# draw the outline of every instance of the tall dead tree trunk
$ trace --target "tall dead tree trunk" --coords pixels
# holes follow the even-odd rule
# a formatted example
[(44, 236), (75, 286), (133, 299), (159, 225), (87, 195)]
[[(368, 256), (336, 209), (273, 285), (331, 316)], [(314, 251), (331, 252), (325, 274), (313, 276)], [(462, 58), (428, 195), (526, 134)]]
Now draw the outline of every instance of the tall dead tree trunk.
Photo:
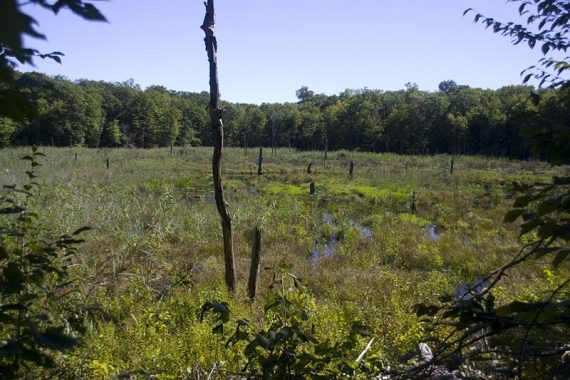
[(232, 228), (232, 221), (231, 216), (228, 210), (228, 205), (224, 197), (224, 192), (222, 180), (222, 164), (223, 142), (224, 135), (223, 131), (222, 110), (219, 106), (220, 95), (219, 94), (219, 86), (217, 70), (217, 42), (214, 31), (215, 21), (215, 15), (214, 0), (209, 0), (205, 3), (206, 9), (205, 18), (201, 27), (205, 34), (204, 40), (209, 62), (209, 73), (210, 95), (209, 111), (213, 135), (214, 149), (212, 163), (212, 168), (216, 206), (220, 216), (223, 235), (225, 270), (225, 281), (228, 288), (231, 292), (236, 289), (235, 267), (235, 261), (233, 251)]

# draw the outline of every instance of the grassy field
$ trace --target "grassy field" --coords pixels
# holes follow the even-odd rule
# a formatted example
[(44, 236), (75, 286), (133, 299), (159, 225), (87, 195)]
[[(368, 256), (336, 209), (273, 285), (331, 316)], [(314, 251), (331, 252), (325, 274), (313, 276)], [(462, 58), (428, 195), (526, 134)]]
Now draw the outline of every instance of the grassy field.
[[(250, 304), (245, 293), (250, 253), (251, 230), (256, 226), (262, 227), (262, 268), (273, 268), (286, 263), (312, 292), (304, 301), (314, 325), (316, 335), (332, 344), (345, 334), (354, 320), (362, 320), (376, 339), (369, 353), (388, 365), (413, 349), (423, 337), (424, 327), (413, 311), (413, 306), (455, 291), (511, 258), (525, 241), (517, 236), (517, 225), (503, 223), (503, 217), (513, 204), (510, 184), (514, 181), (548, 181), (555, 171), (542, 162), (473, 157), (457, 157), (453, 176), (449, 174), (450, 156), (423, 157), (351, 152), (330, 152), (325, 166), (322, 153), (279, 150), (275, 158), (265, 157), (264, 175), (257, 176), (257, 152), (251, 149), (247, 157), (241, 149), (228, 149), (224, 158), (224, 182), (233, 220), (239, 290), (231, 298), (224, 288), (221, 229), (213, 198), (210, 148), (88, 150), (84, 148), (46, 148), (39, 174), (43, 188), (33, 207), (48, 235), (66, 233), (85, 225), (93, 227), (72, 266), (81, 290), (73, 294), (67, 309), (87, 329), (82, 348), (62, 358), (62, 377), (106, 378), (121, 375), (137, 378), (197, 378), (213, 369), (240, 370), (247, 361), (240, 346), (224, 349), (226, 338), (212, 335), (212, 323), (198, 321), (200, 307), (206, 300), (228, 301), (232, 319), (245, 318), (261, 328), (268, 323), (262, 312), (272, 275), (262, 269), (257, 301)], [(530, 299), (549, 279), (533, 263), (513, 273), (499, 293), (506, 299)], [(0, 184), (24, 183), (28, 163), (19, 160), (27, 149), (0, 149)], [(353, 353), (355, 358), (367, 343), (363, 340)], [(355, 165), (353, 178), (347, 175), (350, 161)], [(316, 194), (309, 195), (309, 183), (315, 182)], [(311, 161), (312, 174), (305, 170)]]

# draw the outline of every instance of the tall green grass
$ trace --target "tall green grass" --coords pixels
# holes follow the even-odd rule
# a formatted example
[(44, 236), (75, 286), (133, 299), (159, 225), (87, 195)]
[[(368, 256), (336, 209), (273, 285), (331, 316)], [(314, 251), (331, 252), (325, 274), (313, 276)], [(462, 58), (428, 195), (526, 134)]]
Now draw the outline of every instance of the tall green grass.
[[(555, 172), (543, 162), (474, 157), (456, 157), (455, 174), (449, 175), (449, 156), (404, 156), (355, 152), (330, 152), (325, 166), (322, 153), (278, 150), (277, 157), (265, 157), (264, 176), (258, 176), (254, 151), (246, 157), (241, 149), (226, 149), (224, 159), (224, 182), (234, 224), (239, 290), (231, 297), (224, 290), (221, 232), (211, 184), (211, 150), (207, 148), (177, 148), (144, 150), (128, 149), (40, 148), (47, 155), (39, 172), (45, 195), (34, 204), (47, 233), (63, 234), (86, 224), (94, 228), (75, 260), (73, 269), (81, 289), (76, 311), (88, 330), (84, 347), (62, 360), (67, 377), (103, 378), (121, 374), (144, 378), (153, 375), (162, 378), (194, 377), (215, 367), (238, 371), (246, 360), (237, 349), (224, 349), (224, 340), (212, 335), (208, 324), (198, 322), (197, 311), (204, 300), (227, 300), (237, 315), (262, 324), (260, 308), (271, 278), (262, 270), (258, 300), (250, 305), (245, 296), (246, 276), (249, 270), (250, 232), (254, 226), (262, 226), (262, 268), (288, 263), (313, 291), (316, 332), (332, 342), (357, 318), (364, 321), (377, 339), (371, 351), (389, 363), (411, 350), (421, 337), (424, 328), (413, 312), (413, 305), (433, 299), (479, 277), (512, 257), (521, 246), (515, 226), (502, 223), (503, 215), (511, 206), (509, 183), (513, 181), (547, 181)], [(26, 148), (0, 150), (0, 183), (24, 182), (26, 164), (18, 159), (27, 152)], [(333, 233), (336, 241), (331, 257), (311, 258), (315, 246), (328, 244)], [(547, 280), (523, 268), (513, 281), (529, 284)], [(439, 238), (431, 238), (425, 226), (441, 226)], [(349, 179), (348, 168), (351, 160), (355, 163), (354, 177)], [(316, 182), (316, 195), (309, 196), (309, 182)], [(361, 237), (363, 227), (368, 228), (372, 235)], [(312, 161), (312, 174), (305, 173), (308, 163)]]

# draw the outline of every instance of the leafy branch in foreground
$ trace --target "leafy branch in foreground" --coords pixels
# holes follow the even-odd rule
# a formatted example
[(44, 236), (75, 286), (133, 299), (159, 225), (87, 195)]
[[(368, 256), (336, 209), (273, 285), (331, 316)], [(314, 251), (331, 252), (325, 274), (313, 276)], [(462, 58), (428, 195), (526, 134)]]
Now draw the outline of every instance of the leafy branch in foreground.
[(30, 201), (40, 193), (41, 187), (35, 180), (38, 176), (36, 170), (40, 165), (38, 158), (43, 155), (34, 147), (31, 154), (22, 158), (30, 162), (30, 170), (26, 171), (29, 182), (20, 188), (16, 185), (4, 186), (4, 192), (0, 198), (0, 377), (5, 378), (17, 377), (24, 372), (30, 373), (32, 366), (49, 367), (54, 364), (54, 353), (67, 351), (75, 347), (79, 342), (69, 331), (63, 313), (58, 313), (58, 302), (72, 290), (70, 286), (73, 282), (70, 278), (67, 265), (76, 252), (76, 246), (84, 241), (78, 236), (89, 228), (83, 227), (69, 235), (64, 235), (52, 240), (42, 240), (39, 216), (29, 208)]
[(510, 22), (502, 22), (490, 17), (486, 17), (470, 8), (465, 11), (463, 15), (474, 12), (474, 22), (483, 24), (487, 28), (491, 28), (493, 32), (511, 38), (514, 45), (526, 42), (530, 48), (534, 48), (538, 43), (545, 57), (539, 60), (539, 65), (527, 68), (520, 74), (525, 74), (523, 83), (527, 83), (533, 76), (540, 81), (539, 88), (546, 84), (552, 88), (564, 85), (568, 81), (561, 76), (570, 69), (569, 56), (562, 59), (545, 56), (549, 53), (555, 52), (566, 53), (570, 45), (568, 34), (570, 30), (570, 3), (565, 0), (508, 0), (508, 2), (520, 4), (518, 8), (519, 15), (526, 18), (526, 25)]
[[(468, 372), (477, 370), (494, 377), (555, 377), (570, 371), (570, 363), (561, 357), (570, 349), (570, 202), (570, 175), (553, 177), (551, 183), (514, 183), (513, 188), (518, 194), (511, 210), (504, 216), (504, 222), (514, 222), (520, 220), (520, 239), (527, 242), (513, 259), (497, 270), (485, 276), (475, 284), (459, 294), (442, 297), (438, 305), (418, 305), (417, 314), (427, 318), (436, 348), (432, 360), (416, 365), (404, 372), (404, 376), (418, 376), (430, 373), (444, 365), (452, 369), (461, 369)], [(496, 296), (505, 285), (505, 279), (524, 263), (533, 260), (535, 266), (547, 262), (551, 268), (545, 268), (543, 272), (547, 278), (548, 285), (534, 290), (530, 297), (515, 296), (508, 299)], [(567, 163), (570, 158), (566, 140), (560, 140), (560, 134), (553, 136), (551, 128), (544, 127), (535, 129), (533, 152), (543, 154), (553, 166)], [(570, 96), (570, 88), (559, 90), (566, 96)], [(559, 129), (568, 129), (567, 125), (561, 125)]]
[(25, 98), (13, 88), (13, 70), (17, 63), (26, 64), (32, 64), (35, 57), (51, 59), (61, 64), (62, 53), (57, 51), (46, 53), (25, 46), (23, 38), (47, 39), (36, 27), (38, 24), (36, 20), (21, 9), (26, 5), (36, 5), (58, 14), (61, 9), (67, 9), (76, 15), (86, 20), (97, 21), (107, 21), (101, 13), (91, 2), (80, 0), (31, 0), (24, 2), (16, 0), (1, 0), (0, 5), (0, 117), (4, 116), (15, 119), (22, 119), (26, 117), (34, 117), (36, 113), (26, 102)]
[[(372, 344), (373, 338), (362, 352), (364, 345), (362, 338), (368, 336), (367, 328), (360, 322), (355, 321), (350, 328), (348, 336), (337, 342), (321, 341), (315, 332), (315, 327), (308, 305), (314, 301), (310, 292), (295, 275), (291, 274), (287, 265), (273, 269), (273, 280), (270, 286), (271, 292), (268, 296), (263, 310), (265, 318), (270, 325), (266, 328), (256, 332), (248, 321), (243, 319), (237, 320), (235, 331), (226, 341), (226, 348), (244, 342), (243, 354), (247, 360), (242, 375), (255, 378), (277, 378), (281, 379), (314, 378), (329, 378), (342, 377), (379, 373), (381, 366), (381, 360), (373, 354), (364, 360), (365, 355)], [(202, 306), (201, 321), (206, 313), (213, 312), (217, 317), (212, 333), (224, 335), (224, 324), (230, 321), (230, 311), (226, 303), (208, 302)]]
[[(23, 6), (18, 0), (5, 0), (0, 3), (0, 57), (4, 60), (8, 58), (15, 58), (21, 63), (33, 63), (33, 57), (37, 56), (41, 58), (50, 58), (61, 64), (60, 58), (63, 54), (59, 52), (46, 53), (42, 54), (36, 50), (25, 47), (23, 43), (23, 36), (39, 39), (46, 39), (45, 35), (39, 32), (36, 27), (37, 21), (32, 17), (21, 10)], [(67, 8), (73, 13), (86, 20), (99, 21), (106, 21), (105, 18), (93, 4), (87, 1), (77, 0), (60, 0), (56, 1), (42, 0), (31, 0), (26, 2), (29, 5), (37, 5), (56, 14), (62, 9)]]
[[(570, 176), (553, 177), (551, 183), (527, 184), (515, 183), (513, 187), (519, 195), (514, 202), (514, 208), (505, 215), (504, 222), (514, 222), (520, 219), (520, 238), (528, 241), (511, 261), (483, 278), (459, 294), (444, 296), (437, 305), (417, 305), (417, 314), (424, 317), (430, 328), (432, 340), (436, 348), (432, 359), (409, 368), (401, 375), (415, 377), (430, 374), (444, 366), (450, 370), (460, 369), (468, 373), (484, 373), (495, 378), (550, 377), (554, 378), (570, 371), (570, 363), (562, 357), (570, 350), (570, 277)], [(548, 287), (534, 290), (532, 297), (514, 297), (514, 299), (497, 301), (496, 296), (511, 271), (532, 259), (538, 264), (545, 261), (550, 263), (553, 270), (546, 268), (543, 272), (547, 278)], [(564, 162), (566, 158), (556, 154), (552, 162)]]
[[(436, 348), (430, 359), (409, 368), (400, 374), (404, 377), (415, 377), (429, 375), (445, 366), (450, 370), (457, 369), (468, 373), (507, 378), (561, 378), (570, 373), (570, 364), (566, 358), (570, 346), (570, 175), (553, 177), (552, 182), (531, 184), (515, 183), (513, 187), (518, 194), (512, 209), (504, 217), (505, 223), (520, 220), (520, 238), (527, 242), (513, 259), (459, 294), (442, 297), (438, 305), (417, 305), (417, 314), (426, 318)], [(510, 23), (503, 23), (477, 13), (473, 19), (500, 34), (513, 38), (513, 45), (526, 41), (532, 49), (539, 42), (544, 55), (551, 51), (566, 52), (570, 44), (567, 34), (570, 29), (570, 2), (555, 0), (509, 0), (520, 4), (519, 15), (527, 17), (527, 26)], [(546, 122), (528, 129), (526, 133), (533, 143), (532, 152), (544, 158), (553, 165), (564, 165), (570, 162), (568, 143), (570, 135), (569, 120), (564, 117), (553, 124)], [(534, 290), (531, 296), (497, 297), (509, 274), (531, 259), (536, 264), (550, 262), (553, 269), (546, 268), (542, 271), (547, 276), (548, 287)], [(527, 82), (533, 75), (540, 80), (540, 87), (547, 82), (551, 88), (559, 87), (559, 95), (566, 108), (570, 109), (570, 82), (560, 76), (570, 67), (568, 57), (560, 61), (545, 57), (539, 63), (542, 68), (530, 67), (522, 82)], [(537, 105), (541, 101), (540, 95), (534, 94), (530, 96)], [(555, 74), (547, 71), (552, 68), (556, 69)], [(467, 9), (465, 15), (473, 10)]]

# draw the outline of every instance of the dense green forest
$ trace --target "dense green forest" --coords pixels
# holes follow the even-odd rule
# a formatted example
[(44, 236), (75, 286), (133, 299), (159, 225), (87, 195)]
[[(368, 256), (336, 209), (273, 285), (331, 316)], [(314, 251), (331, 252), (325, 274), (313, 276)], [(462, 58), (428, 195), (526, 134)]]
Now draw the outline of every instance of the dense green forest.
[[(246, 147), (257, 146), (288, 147), (303, 150), (334, 150), (343, 149), (414, 154), (459, 153), (527, 158), (529, 153), (529, 144), (524, 136), (524, 129), (540, 124), (567, 124), (569, 111), (558, 90), (540, 91), (540, 105), (533, 102), (537, 95), (530, 86), (508, 86), (496, 90), (473, 88), (449, 80), (441, 82), (438, 92), (421, 91), (415, 84), (407, 84), (405, 90), (385, 91), (368, 89), (346, 90), (337, 95), (316, 94), (307, 87), (300, 88), (296, 94), (299, 101), (295, 103), (253, 105), (223, 102), (226, 145)], [(37, 117), (16, 121), (0, 118), (0, 146), (37, 145), (105, 147), (130, 146), (147, 148), (151, 147), (211, 145), (211, 136), (207, 109), (208, 93), (176, 92), (157, 85), (143, 90), (132, 80), (119, 83), (86, 80), (72, 81), (62, 77), (52, 77), (38, 73), (15, 73), (14, 90), (20, 93), (37, 112)]]

